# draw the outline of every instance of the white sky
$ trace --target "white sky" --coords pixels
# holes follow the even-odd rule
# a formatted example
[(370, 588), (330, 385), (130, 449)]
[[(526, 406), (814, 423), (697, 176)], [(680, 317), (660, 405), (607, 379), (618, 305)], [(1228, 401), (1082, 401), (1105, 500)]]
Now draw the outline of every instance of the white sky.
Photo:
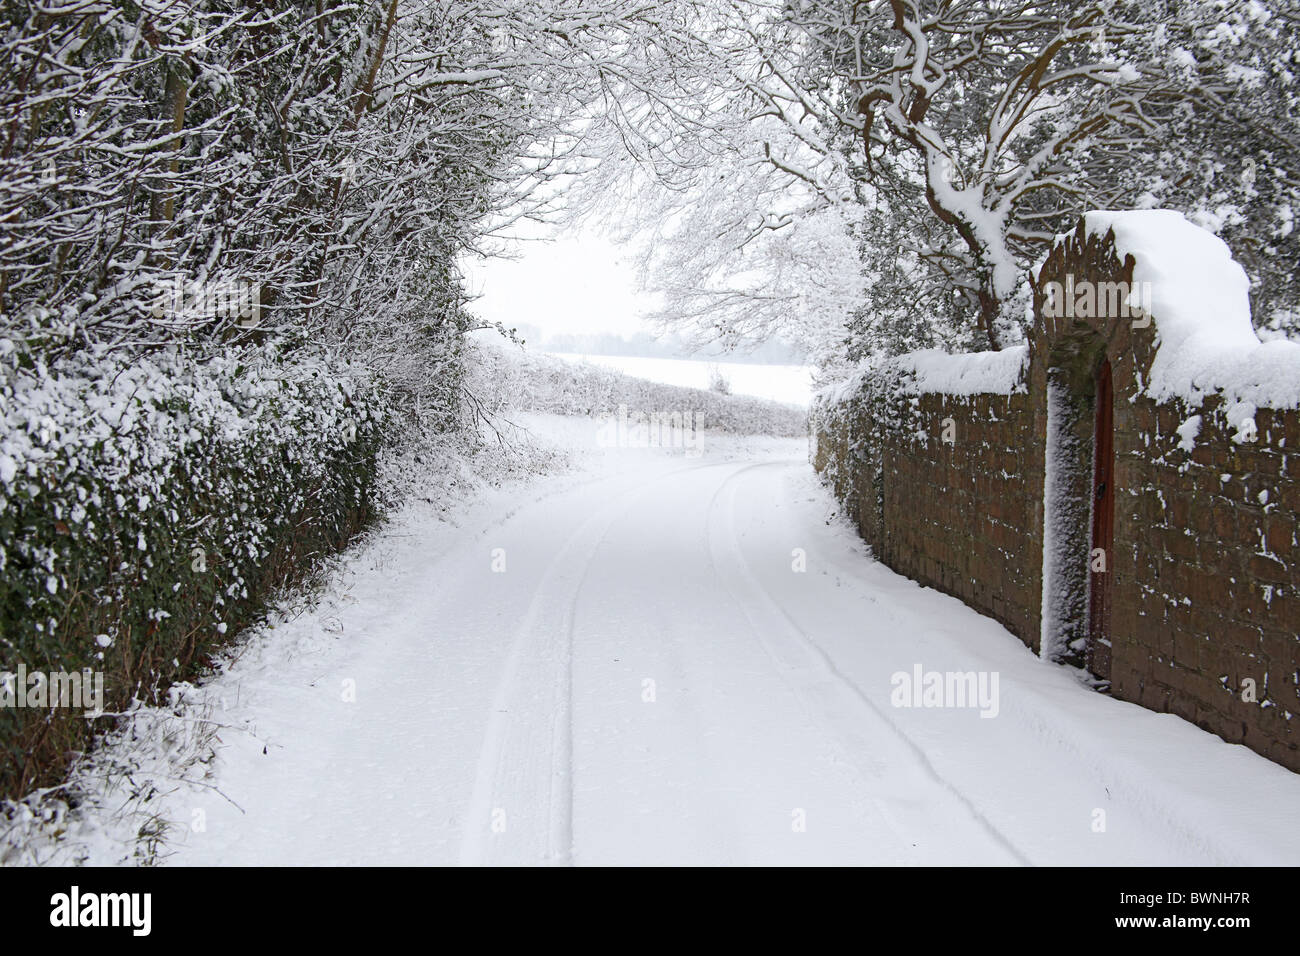
[(630, 253), (595, 235), (579, 233), (551, 241), (532, 240), (518, 243), (519, 259), (468, 260), (464, 265), (469, 293), (482, 296), (469, 306), (481, 318), (511, 326), (527, 322), (552, 334), (606, 332), (629, 335), (647, 328), (640, 317), (655, 307), (655, 298), (638, 292), (634, 268), (626, 260)]

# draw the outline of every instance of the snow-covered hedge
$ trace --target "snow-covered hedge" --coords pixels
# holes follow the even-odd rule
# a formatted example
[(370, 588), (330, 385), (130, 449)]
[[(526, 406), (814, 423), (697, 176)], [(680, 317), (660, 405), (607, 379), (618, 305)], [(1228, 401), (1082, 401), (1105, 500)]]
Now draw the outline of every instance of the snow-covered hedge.
[[(250, 347), (200, 360), (175, 349), (134, 357), (93, 350), (49, 363), (4, 340), (0, 345), (0, 671), (73, 671), (88, 668), (104, 673), (109, 711), (136, 697), (146, 698), (201, 661), (208, 647), (250, 622), (270, 588), (299, 575), (354, 534), (373, 514), (376, 460), (387, 414), (378, 384), (362, 370), (318, 355), (286, 361), (270, 346)], [(3, 708), (0, 717), (0, 792), (17, 793), (59, 768), (59, 755), (81, 744), (89, 724), (79, 711)]]
[(476, 348), (474, 389), (491, 405), (531, 411), (567, 415), (604, 416), (617, 414), (620, 404), (634, 411), (674, 411), (694, 414), (703, 427), (729, 433), (798, 437), (807, 434), (807, 414), (803, 409), (758, 398), (652, 382), (601, 366), (575, 363), (547, 355), (528, 353), (514, 347), (483, 343)]

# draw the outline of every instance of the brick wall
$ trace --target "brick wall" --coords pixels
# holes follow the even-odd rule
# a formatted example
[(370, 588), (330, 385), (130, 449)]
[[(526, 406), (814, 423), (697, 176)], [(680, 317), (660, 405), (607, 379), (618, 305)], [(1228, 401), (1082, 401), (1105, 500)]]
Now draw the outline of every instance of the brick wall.
[[(1135, 259), (1116, 255), (1112, 236), (1089, 235), (1082, 226), (1047, 259), (1036, 284), (1035, 321), (1021, 377), (1004, 390), (958, 394), (934, 389), (895, 363), (866, 373), (837, 400), (820, 404), (814, 415), (814, 461), (881, 562), (910, 577), (956, 597), (1002, 623), (1036, 653), (1045, 634), (1057, 659), (1083, 664), (1080, 635), (1086, 632), (1087, 559), (1091, 543), (1091, 378), (1102, 358), (1110, 360), (1114, 381), (1114, 543), (1107, 557), (1112, 599), (1109, 633), (1109, 691), (1119, 698), (1176, 715), (1300, 772), (1300, 571), (1293, 563), (1300, 512), (1300, 410), (1258, 407), (1249, 423), (1228, 420), (1231, 409), (1216, 394), (1193, 406), (1181, 398), (1158, 404), (1144, 393), (1158, 343), (1159, 315), (1146, 324), (1099, 309), (1096, 318), (1061, 320), (1047, 317), (1043, 291), (1050, 281), (1132, 282)], [(1043, 507), (1049, 429), (1057, 452), (1053, 481), (1066, 492)], [(1044, 539), (1052, 542), (1049, 577), (1054, 581), (1044, 626)], [(1178, 429), (1196, 414), (1202, 423), (1190, 451)]]
[(1028, 453), (1032, 446), (1027, 394), (955, 396), (920, 394), (917, 410), (919, 428), (909, 434), (886, 433), (883, 443), (882, 491), (873, 534), (865, 535), (882, 562), (906, 575), (959, 598), (996, 619), (1031, 646), (1036, 646), (1041, 583), (1038, 575), (1041, 547), (1030, 519), (1042, 493), (1041, 465)]

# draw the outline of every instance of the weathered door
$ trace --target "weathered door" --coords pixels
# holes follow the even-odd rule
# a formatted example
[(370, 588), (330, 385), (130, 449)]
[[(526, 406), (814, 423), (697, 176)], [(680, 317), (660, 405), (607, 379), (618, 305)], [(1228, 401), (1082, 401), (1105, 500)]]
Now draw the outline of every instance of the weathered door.
[(1089, 585), (1089, 633), (1087, 663), (1089, 671), (1100, 679), (1109, 680), (1111, 665), (1110, 619), (1114, 512), (1114, 487), (1113, 396), (1111, 366), (1108, 359), (1104, 359), (1097, 375), (1093, 497)]

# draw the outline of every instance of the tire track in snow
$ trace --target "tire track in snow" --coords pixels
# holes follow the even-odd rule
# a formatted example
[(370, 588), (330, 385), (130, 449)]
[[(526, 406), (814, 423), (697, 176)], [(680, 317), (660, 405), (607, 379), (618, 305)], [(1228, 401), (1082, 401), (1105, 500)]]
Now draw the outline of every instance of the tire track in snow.
[[(1032, 862), (950, 781), (939, 773), (924, 751), (863, 692), (861, 688), (838, 669), (823, 649), (801, 629), (784, 607), (771, 597), (755, 576), (741, 547), (735, 524), (735, 490), (739, 478), (758, 469), (789, 468), (784, 462), (762, 462), (738, 469), (720, 483), (707, 507), (706, 531), (714, 573), (745, 616), (755, 634), (788, 685), (827, 728), (851, 764), (871, 780), (886, 782), (899, 769), (884, 763), (869, 749), (884, 742), (878, 738), (865, 739), (854, 728), (859, 725), (857, 714), (882, 729), (895, 744), (893, 748), (921, 777), (959, 804), (974, 824), (1011, 858), (1025, 866)], [(873, 795), (872, 801), (887, 824), (904, 840), (910, 834), (882, 800)], [(722, 572), (729, 567), (735, 569), (735, 581)], [(720, 504), (723, 518), (715, 521)]]
[[(729, 462), (707, 462), (662, 472), (624, 491), (571, 532), (549, 562), (514, 633), (493, 698), (462, 840), (460, 863), (467, 866), (514, 862), (571, 865), (573, 855), (572, 664), (574, 623), (581, 594), (594, 559), (614, 523), (660, 482), (686, 472), (728, 466)], [(539, 802), (546, 807), (545, 821), (539, 821), (532, 810)], [(518, 826), (510, 821), (523, 816), (526, 830), (521, 841)], [(494, 832), (491, 825), (501, 819), (505, 830)]]

